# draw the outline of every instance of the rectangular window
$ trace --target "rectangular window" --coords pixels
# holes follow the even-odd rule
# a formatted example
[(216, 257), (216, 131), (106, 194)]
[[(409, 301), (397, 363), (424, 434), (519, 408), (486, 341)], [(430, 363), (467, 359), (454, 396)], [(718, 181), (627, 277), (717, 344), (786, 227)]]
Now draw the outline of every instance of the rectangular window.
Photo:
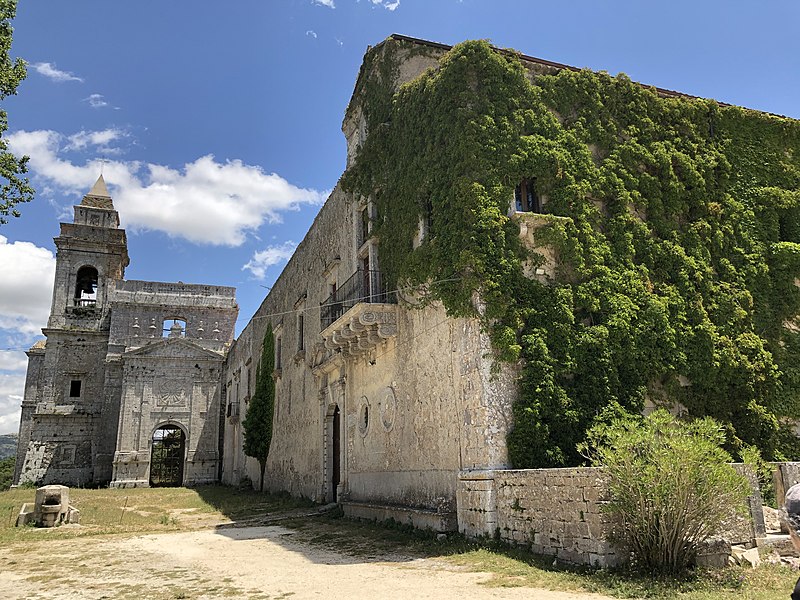
[(275, 337), (275, 369), (281, 369), (282, 350), (281, 337)]
[(517, 212), (541, 212), (541, 204), (536, 189), (536, 180), (535, 179), (523, 179), (521, 183), (515, 187), (515, 208)]
[(74, 398), (78, 398), (81, 396), (81, 392), (82, 380), (71, 380), (70, 384), (69, 397)]
[(304, 349), (304, 313), (301, 311), (305, 308), (303, 307), (298, 315), (297, 320), (298, 343), (297, 346), (298, 352), (303, 351)]
[(363, 245), (369, 238), (369, 222), (370, 220), (368, 207), (365, 207), (360, 214), (360, 234), (359, 245)]

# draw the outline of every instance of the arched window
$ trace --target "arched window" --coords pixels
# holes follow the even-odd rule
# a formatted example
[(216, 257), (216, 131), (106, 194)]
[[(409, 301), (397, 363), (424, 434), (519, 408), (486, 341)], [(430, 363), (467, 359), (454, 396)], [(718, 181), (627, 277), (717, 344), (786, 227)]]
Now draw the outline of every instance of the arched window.
[(97, 299), (98, 277), (98, 273), (97, 269), (91, 266), (83, 266), (77, 271), (74, 299), (75, 306), (95, 306)]

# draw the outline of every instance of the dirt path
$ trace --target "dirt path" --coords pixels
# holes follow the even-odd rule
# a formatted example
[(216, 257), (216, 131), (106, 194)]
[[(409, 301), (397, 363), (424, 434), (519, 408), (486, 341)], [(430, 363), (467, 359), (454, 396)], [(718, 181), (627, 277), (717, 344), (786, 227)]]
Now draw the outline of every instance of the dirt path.
[(205, 598), (292, 599), (467, 599), (610, 600), (602, 596), (557, 592), (528, 588), (492, 588), (481, 584), (491, 577), (486, 574), (464, 572), (434, 560), (398, 556), (366, 558), (350, 556), (304, 543), (297, 532), (280, 526), (260, 526), (215, 529), (125, 537), (88, 537), (13, 545), (0, 549), (0, 597), (10, 600), (59, 599), (201, 599)]

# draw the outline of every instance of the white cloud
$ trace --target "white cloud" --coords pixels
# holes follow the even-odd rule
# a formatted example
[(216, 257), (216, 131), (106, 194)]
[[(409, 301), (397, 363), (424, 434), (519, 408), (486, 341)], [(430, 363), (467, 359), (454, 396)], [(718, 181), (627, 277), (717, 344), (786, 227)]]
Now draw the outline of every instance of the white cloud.
[(0, 328), (17, 332), (24, 335), (29, 339), (39, 333), (41, 328), (45, 326), (50, 309), (55, 271), (55, 258), (52, 252), (28, 242), (19, 242), (9, 243), (6, 237), (0, 236), (0, 310)]
[(24, 391), (25, 371), (18, 373), (4, 373), (0, 372), (0, 434), (17, 433), (19, 429), (21, 406)]
[(86, 102), (93, 108), (101, 108), (105, 107), (110, 106), (108, 102), (102, 94), (94, 93), (83, 100)]
[(54, 81), (59, 82), (74, 81), (83, 82), (83, 79), (69, 72), (60, 70), (56, 68), (55, 64), (47, 62), (40, 62), (31, 65), (34, 70), (40, 74)]
[(314, 3), (320, 5), (328, 7), (332, 9), (336, 8), (335, 7), (334, 0), (312, 0)]
[(23, 351), (14, 352), (0, 351), (0, 434), (17, 433), (19, 428), (20, 412), (20, 406), (23, 398), (27, 364), (27, 358)]
[(316, 32), (312, 30), (308, 30), (307, 32), (306, 30), (306, 36), (312, 37), (316, 39), (318, 37)]
[(25, 372), (27, 368), (27, 357), (23, 351), (0, 350), (0, 371), (18, 371)]
[(387, 0), (368, 0), (374, 5), (382, 6), (391, 12), (398, 8), (400, 4), (400, 0), (393, 0), (395, 1)]
[(263, 280), (266, 274), (267, 268), (289, 260), (296, 248), (296, 243), (288, 241), (280, 245), (267, 247), (264, 251), (255, 252), (250, 261), (242, 267), (242, 270), (249, 270), (255, 278)]
[[(248, 165), (239, 160), (219, 162), (210, 154), (186, 164), (180, 170), (157, 164), (144, 164), (133, 161), (108, 161), (103, 166), (103, 172), (124, 226), (134, 230), (156, 230), (197, 243), (237, 246), (244, 242), (248, 233), (257, 230), (263, 223), (281, 223), (281, 212), (298, 209), (305, 204), (321, 204), (327, 196), (326, 192), (296, 187), (275, 173), (265, 173), (260, 167)], [(86, 142), (82, 148), (90, 150), (89, 144), (116, 139), (110, 132), (82, 132), (69, 139), (55, 131), (16, 132), (6, 137), (12, 152), (31, 156), (29, 165), (35, 177), (61, 194), (80, 197), (90, 188), (100, 171), (100, 162), (96, 160), (77, 165), (59, 155), (62, 145)]]
[(119, 150), (108, 145), (114, 142), (127, 137), (127, 133), (120, 129), (114, 128), (110, 128), (99, 131), (81, 131), (66, 138), (67, 142), (63, 149), (68, 150), (83, 150), (90, 146), (94, 146), (106, 153), (110, 152), (115, 153)]

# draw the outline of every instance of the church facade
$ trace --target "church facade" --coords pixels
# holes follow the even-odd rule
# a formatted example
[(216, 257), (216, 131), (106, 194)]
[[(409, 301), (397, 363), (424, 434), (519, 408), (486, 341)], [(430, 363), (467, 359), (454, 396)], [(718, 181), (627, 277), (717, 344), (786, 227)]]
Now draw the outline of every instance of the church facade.
[(238, 309), (232, 287), (124, 280), (124, 273), (129, 261), (125, 231), (119, 228), (119, 218), (102, 176), (74, 210), (73, 223), (62, 223), (56, 243), (56, 270), (51, 313), (44, 333), (47, 338), (30, 349), (18, 444), (15, 483), (116, 486), (189, 485), (218, 481), (220, 474), (220, 376), (225, 355), (232, 341)]

